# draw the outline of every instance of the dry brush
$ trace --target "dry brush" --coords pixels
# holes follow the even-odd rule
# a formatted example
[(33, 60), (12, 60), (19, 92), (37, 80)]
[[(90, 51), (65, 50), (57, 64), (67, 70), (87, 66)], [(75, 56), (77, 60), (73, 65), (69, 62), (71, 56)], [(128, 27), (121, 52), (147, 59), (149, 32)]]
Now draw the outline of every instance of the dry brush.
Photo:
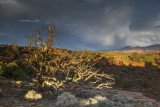
[[(58, 49), (53, 48), (53, 44), (55, 43), (53, 40), (53, 36), (55, 33), (55, 24), (54, 26), (50, 26), (49, 24), (49, 32), (45, 42), (41, 37), (40, 32), (31, 34), (31, 37), (27, 36), (29, 42), (29, 46), (37, 46), (37, 44), (41, 44), (40, 45), (42, 49), (41, 49), (37, 51), (33, 51), (30, 53), (32, 53), (30, 58), (28, 61), (28, 62), (37, 72), (38, 77), (37, 80), (38, 87), (40, 86), (45, 87), (43, 86), (47, 85), (50, 87), (54, 86), (55, 89), (55, 87), (57, 88), (64, 87), (64, 84), (67, 82), (86, 83), (89, 85), (100, 89), (104, 87), (109, 88), (111, 88), (111, 85), (114, 84), (114, 79), (112, 75), (110, 75), (101, 72), (101, 69), (97, 69), (95, 66), (95, 63), (90, 64), (89, 65), (88, 60), (92, 60), (87, 57), (83, 57), (86, 50), (82, 51), (81, 55), (75, 55), (68, 59), (67, 58), (70, 54), (69, 50), (60, 49), (60, 52), (57, 54), (52, 54)], [(34, 63), (30, 60), (32, 60), (35, 59)], [(32, 43), (33, 45), (30, 44)]]

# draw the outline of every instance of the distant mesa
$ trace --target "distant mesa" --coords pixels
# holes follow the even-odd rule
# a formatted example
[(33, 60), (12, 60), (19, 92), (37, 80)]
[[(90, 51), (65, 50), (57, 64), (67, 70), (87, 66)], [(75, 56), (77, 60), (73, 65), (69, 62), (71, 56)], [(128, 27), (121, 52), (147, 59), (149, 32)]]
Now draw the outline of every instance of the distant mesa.
[(156, 44), (152, 45), (144, 47), (137, 46), (135, 47), (130, 46), (126, 46), (120, 49), (114, 50), (112, 51), (123, 52), (129, 52), (127, 53), (133, 52), (142, 53), (155, 52), (160, 51), (160, 44)]

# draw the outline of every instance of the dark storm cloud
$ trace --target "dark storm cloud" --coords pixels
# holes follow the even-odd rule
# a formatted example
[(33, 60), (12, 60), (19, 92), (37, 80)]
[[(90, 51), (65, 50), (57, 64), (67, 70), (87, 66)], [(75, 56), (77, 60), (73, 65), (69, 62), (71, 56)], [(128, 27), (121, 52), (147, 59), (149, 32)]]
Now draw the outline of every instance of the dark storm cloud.
[(143, 46), (158, 43), (160, 39), (159, 34), (159, 30), (157, 26), (160, 26), (160, 1), (156, 0), (0, 0), (0, 31), (1, 43), (9, 38), (13, 37), (24, 43), (25, 40), (23, 35), (26, 33), (29, 33), (34, 30), (32, 28), (36, 26), (40, 26), (42, 30), (47, 28), (47, 22), (56, 23), (57, 25), (58, 34), (56, 36), (56, 40), (62, 42), (63, 47), (75, 49), (81, 49), (84, 47), (84, 43), (88, 43), (88, 48), (94, 50), (99, 48), (99, 50), (108, 49), (114, 49), (119, 48), (126, 45), (136, 46), (137, 45)]
[(130, 25), (131, 30), (142, 30), (146, 29), (147, 30), (151, 28), (153, 28), (154, 24), (159, 20), (159, 16), (160, 2), (156, 0), (147, 0), (143, 1), (144, 0), (137, 2), (134, 3), (134, 6), (132, 6), (134, 11), (133, 12), (131, 19), (131, 27)]

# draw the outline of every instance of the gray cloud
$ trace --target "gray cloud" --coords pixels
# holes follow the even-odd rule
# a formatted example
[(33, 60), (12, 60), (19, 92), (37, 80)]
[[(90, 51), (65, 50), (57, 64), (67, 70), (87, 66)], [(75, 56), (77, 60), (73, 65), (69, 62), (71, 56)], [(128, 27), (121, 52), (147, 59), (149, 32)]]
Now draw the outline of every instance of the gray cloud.
[(29, 22), (38, 23), (39, 21), (39, 19), (32, 20), (28, 19), (23, 19), (25, 20), (18, 20), (21, 22)]
[(1, 4), (5, 5), (8, 4), (17, 5), (18, 4), (17, 0), (1, 0), (0, 3)]
[[(52, 23), (56, 23), (58, 32), (56, 39), (59, 41), (63, 41), (63, 45), (67, 47), (76, 48), (75, 46), (79, 47), (83, 47), (85, 42), (87, 42), (90, 49), (94, 49), (101, 48), (98, 50), (109, 49), (115, 49), (120, 48), (127, 45), (134, 46), (144, 46), (153, 44), (157, 43), (160, 39), (159, 34), (160, 34), (159, 30), (160, 22), (160, 1), (154, 0), (93, 0), (44, 0), (0, 0), (0, 26), (1, 32), (7, 33), (7, 35), (11, 35), (15, 37), (20, 39), (21, 41), (25, 39), (21, 36), (25, 33), (30, 33), (30, 30), (35, 26), (41, 26), (44, 30), (48, 21)], [(39, 23), (20, 23), (22, 22), (41, 22)], [(7, 39), (1, 39), (2, 41)], [(77, 43), (77, 45), (72, 46)]]
[(77, 24), (66, 24), (66, 26), (77, 26)]

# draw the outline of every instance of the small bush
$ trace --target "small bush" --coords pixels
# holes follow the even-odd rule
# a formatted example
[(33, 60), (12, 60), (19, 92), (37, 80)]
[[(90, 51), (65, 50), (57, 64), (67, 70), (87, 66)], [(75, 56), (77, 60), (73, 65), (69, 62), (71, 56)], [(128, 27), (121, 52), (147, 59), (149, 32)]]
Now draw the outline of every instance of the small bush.
[(139, 58), (139, 61), (137, 61), (141, 63), (145, 61), (144, 60), (143, 58)]
[(144, 105), (146, 107), (153, 107), (153, 106), (152, 102), (145, 102)]
[(20, 54), (19, 49), (17, 46), (13, 46), (15, 47), (12, 47), (12, 51), (13, 50), (15, 54), (19, 55)]
[(155, 56), (153, 55), (143, 55), (143, 58), (144, 62), (149, 63), (155, 63)]
[(115, 76), (114, 78), (115, 82), (120, 82), (121, 80), (120, 76)]
[(31, 90), (30, 90), (26, 93), (25, 98), (28, 99), (35, 100), (43, 98), (42, 97), (42, 95), (38, 93), (35, 92), (37, 91)]
[(160, 59), (157, 59), (156, 57), (156, 61), (159, 65), (160, 63)]
[(93, 92), (91, 90), (83, 89), (83, 91), (82, 89), (80, 93), (82, 98), (89, 98), (94, 96)]
[(115, 59), (114, 58), (114, 55), (112, 54), (107, 54), (106, 59), (111, 60)]
[(157, 68), (160, 69), (160, 65), (158, 65)]
[(18, 66), (22, 68), (24, 72), (28, 75), (35, 75), (36, 73), (36, 71), (31, 67), (32, 66), (26, 63), (24, 62), (26, 61), (21, 60), (17, 60), (16, 63)]
[(115, 95), (112, 97), (112, 101), (115, 102), (116, 105), (121, 104), (125, 104), (126, 102), (125, 98), (121, 96), (117, 95)]
[(65, 60), (69, 60), (73, 59), (74, 56), (71, 54), (69, 54), (65, 56)]
[(73, 95), (67, 92), (65, 92), (63, 93), (57, 97), (56, 107), (81, 107), (79, 100)]
[(3, 65), (3, 63), (4, 62), (0, 61), (0, 65)]
[(122, 61), (128, 61), (129, 59), (129, 57), (124, 55), (122, 57)]
[(7, 57), (16, 58), (17, 56), (17, 55), (13, 50), (13, 49), (9, 47), (10, 48), (6, 48), (3, 52), (3, 56)]
[(135, 62), (139, 62), (139, 61), (141, 57), (138, 53), (132, 53), (132, 60)]
[(125, 88), (129, 87), (129, 81), (127, 80), (122, 80), (121, 83), (123, 88)]
[(0, 64), (0, 75), (4, 74), (2, 73), (5, 72), (6, 68), (5, 70), (5, 66)]
[(127, 102), (135, 104), (140, 104), (140, 100), (131, 98), (130, 99), (129, 98)]
[(3, 73), (4, 76), (8, 78), (12, 78), (16, 80), (24, 80), (25, 76), (25, 73), (22, 68), (21, 68), (14, 62), (12, 62), (6, 65), (6, 71), (4, 72)]
[(155, 55), (147, 54), (148, 55), (144, 54), (132, 53), (132, 60), (135, 62), (140, 62), (151, 63), (155, 63), (156, 56)]

